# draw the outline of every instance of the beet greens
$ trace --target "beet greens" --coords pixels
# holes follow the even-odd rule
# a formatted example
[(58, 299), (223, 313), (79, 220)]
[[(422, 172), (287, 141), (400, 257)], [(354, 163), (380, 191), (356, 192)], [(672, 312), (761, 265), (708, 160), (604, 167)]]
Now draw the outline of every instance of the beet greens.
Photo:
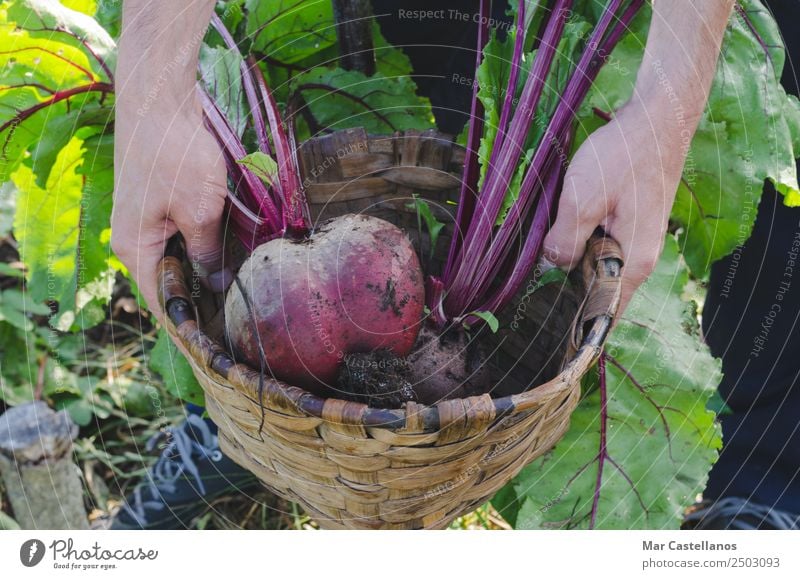
[(241, 162), (248, 154), (244, 144), (215, 100), (204, 87), (198, 88), (209, 128), (217, 139), (223, 152), (229, 174), (233, 181), (236, 194), (229, 195), (231, 227), (234, 233), (249, 251), (271, 239), (281, 236), (301, 238), (308, 234), (310, 226), (309, 212), (301, 179), (293, 135), (284, 125), (279, 109), (256, 61), (252, 58), (244, 59), (239, 52), (235, 41), (218, 16), (213, 15), (212, 24), (229, 50), (236, 54), (240, 63), (240, 75), (260, 153), (269, 156), (274, 155), (277, 162), (275, 179), (266, 179)]
[[(434, 323), (441, 327), (451, 322), (471, 324), (482, 318), (476, 312), (498, 312), (512, 299), (540, 256), (543, 241), (553, 217), (566, 168), (578, 108), (586, 97), (600, 69), (643, 4), (645, 0), (609, 0), (597, 24), (586, 40), (580, 57), (563, 86), (551, 86), (569, 64), (570, 55), (562, 52), (562, 44), (573, 6), (573, 0), (555, 0), (542, 16), (541, 32), (534, 42), (536, 48), (526, 55), (524, 49), (533, 14), (526, 14), (526, 0), (519, 0), (513, 34), (513, 52), (498, 127), (486, 127), (479, 102), (480, 82), (475, 82), (462, 185), (456, 221), (456, 229), (442, 276), (429, 278), (427, 299)], [(484, 23), (478, 33), (478, 79), (482, 67), (489, 66), (486, 53), (488, 31)], [(515, 96), (519, 88), (523, 58), (533, 58), (515, 108)], [(490, 129), (495, 133), (488, 158), (479, 158), (481, 135), (491, 141)], [(481, 2), (481, 22), (487, 22), (488, 2)], [(552, 91), (557, 91), (553, 108), (545, 105)], [(528, 146), (531, 133), (539, 137)], [(483, 164), (482, 182), (479, 168)]]

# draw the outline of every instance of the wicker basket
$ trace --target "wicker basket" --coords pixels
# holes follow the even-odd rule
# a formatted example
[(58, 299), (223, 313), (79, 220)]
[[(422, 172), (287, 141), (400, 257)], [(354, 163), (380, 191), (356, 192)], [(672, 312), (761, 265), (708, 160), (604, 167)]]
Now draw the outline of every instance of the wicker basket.
[[(190, 363), (206, 394), (207, 410), (219, 427), (221, 446), (226, 455), (256, 474), (270, 490), (301, 505), (323, 528), (444, 528), (455, 518), (480, 506), (528, 463), (552, 447), (564, 433), (580, 394), (580, 378), (596, 360), (619, 301), (620, 252), (610, 238), (592, 238), (582, 267), (573, 272), (573, 291), (547, 285), (531, 297), (522, 294), (507, 310), (498, 333), (493, 335), (490, 362), (497, 379), (493, 394), (441, 402), (432, 408), (409, 402), (403, 409), (374, 409), (355, 402), (319, 398), (301, 389), (266, 377), (232, 359), (223, 346), (220, 295), (193, 299), (186, 281), (186, 267), (179, 244), (173, 243), (162, 263), (159, 285), (171, 335), (190, 352)], [(444, 222), (457, 196), (464, 151), (448, 137), (432, 132), (373, 137), (360, 130), (346, 130), (309, 141), (300, 149), (300, 160), (314, 217), (322, 219), (345, 213), (368, 212), (402, 226), (424, 254), (428, 247), (427, 235), (418, 231), (416, 210), (408, 205), (414, 194), (424, 197)], [(450, 236), (442, 233), (431, 269), (444, 257)]]

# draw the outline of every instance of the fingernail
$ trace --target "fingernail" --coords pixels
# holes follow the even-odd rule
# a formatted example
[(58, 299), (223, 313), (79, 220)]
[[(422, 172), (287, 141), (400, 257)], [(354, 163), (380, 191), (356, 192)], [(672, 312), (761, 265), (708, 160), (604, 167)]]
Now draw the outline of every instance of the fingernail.
[(213, 292), (218, 293), (224, 292), (231, 284), (233, 280), (233, 274), (227, 267), (217, 272), (207, 275), (206, 281), (209, 287)]

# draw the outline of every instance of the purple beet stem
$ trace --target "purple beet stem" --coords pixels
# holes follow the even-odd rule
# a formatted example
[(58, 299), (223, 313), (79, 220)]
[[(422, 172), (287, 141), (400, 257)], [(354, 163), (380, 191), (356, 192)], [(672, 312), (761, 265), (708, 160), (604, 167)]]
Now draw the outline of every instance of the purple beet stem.
[(532, 68), (526, 82), (517, 108), (510, 123), (505, 141), (506, 145), (500, 150), (496, 164), (488, 167), (478, 202), (478, 212), (470, 223), (458, 262), (449, 277), (444, 280), (447, 290), (445, 298), (445, 310), (449, 313), (462, 313), (468, 305), (467, 297), (476, 280), (472, 279), (484, 256), (507, 189), (522, 152), (523, 146), (534, 117), (534, 112), (544, 88), (544, 83), (555, 55), (555, 50), (564, 28), (572, 0), (557, 0)]
[[(249, 250), (279, 235), (302, 237), (308, 233), (309, 213), (300, 177), (298, 160), (292, 139), (288, 137), (281, 120), (280, 113), (257, 63), (243, 58), (240, 67), (241, 79), (261, 152), (271, 155), (270, 131), (278, 165), (278, 184), (267, 188), (253, 172), (236, 162), (247, 155), (246, 149), (223, 113), (205, 89), (199, 90), (207, 124), (219, 143), (226, 160), (226, 166), (236, 185), (237, 195), (229, 194), (231, 220), (234, 232)], [(238, 52), (238, 48), (232, 36), (215, 14), (212, 18), (212, 24), (221, 36), (227, 48)]]
[[(551, 216), (551, 210), (561, 189), (559, 184), (554, 196), (541, 181), (552, 183), (559, 180), (547, 178), (548, 171), (565, 172), (565, 163), (571, 137), (570, 132), (572, 121), (606, 59), (643, 3), (643, 0), (634, 0), (618, 21), (605, 40), (601, 40), (612, 18), (605, 22), (601, 20), (589, 45), (598, 47), (586, 57), (586, 52), (565, 91), (565, 98), (560, 103), (543, 138), (544, 147), (540, 145), (539, 150), (544, 150), (547, 155), (542, 162), (542, 171), (536, 171), (536, 154), (522, 184), (519, 197), (508, 213), (511, 218), (504, 221), (478, 274), (486, 281), (484, 287), (488, 292), (488, 286), (495, 277), (499, 267), (508, 257), (510, 242), (518, 233), (524, 219), (528, 214), (532, 199), (543, 186), (547, 195), (551, 195), (549, 202), (539, 204), (528, 236), (536, 239), (534, 252), (524, 250), (514, 267), (514, 271), (521, 275), (512, 283), (509, 279), (500, 291), (502, 298), (494, 297), (489, 301), (495, 308), (502, 308), (513, 296), (538, 258), (550, 221), (542, 218)], [(570, 84), (574, 84), (578, 88), (570, 95)], [(598, 34), (598, 29), (603, 26), (603, 34)], [(542, 210), (546, 211), (545, 215), (540, 216)], [(531, 246), (526, 242), (526, 249)]]
[[(440, 290), (429, 296), (429, 305), (435, 322), (440, 324), (472, 311), (498, 311), (512, 299), (537, 260), (554, 212), (566, 167), (562, 156), (569, 150), (572, 123), (597, 74), (643, 4), (645, 0), (632, 0), (621, 16), (617, 17), (624, 0), (610, 0), (591, 36), (575, 70), (570, 78), (542, 139), (524, 176), (519, 195), (502, 224), (493, 236), (494, 228), (508, 185), (515, 171), (547, 76), (571, 5), (570, 1), (556, 0), (518, 106), (506, 132), (502, 121), (497, 133), (503, 147), (495, 147), (490, 158), (497, 160), (489, 165), (479, 199), (479, 213), (471, 219), (462, 245), (454, 250), (457, 243), (455, 236)], [(510, 255), (514, 238), (522, 229), (534, 204), (536, 209), (519, 256)], [(499, 271), (504, 269), (512, 271), (507, 279), (496, 285), (492, 284)]]
[[(473, 91), (466, 154), (456, 219), (456, 225), (443, 275), (446, 280), (449, 276), (449, 271), (460, 249), (463, 234), (473, 215), (480, 170), (478, 155), (483, 126), (484, 109), (478, 97), (479, 86), (475, 78), (473, 84)], [(476, 73), (483, 57), (483, 51), (488, 41), (489, 30), (488, 17), (491, 0), (480, 0), (479, 24), (476, 55)]]

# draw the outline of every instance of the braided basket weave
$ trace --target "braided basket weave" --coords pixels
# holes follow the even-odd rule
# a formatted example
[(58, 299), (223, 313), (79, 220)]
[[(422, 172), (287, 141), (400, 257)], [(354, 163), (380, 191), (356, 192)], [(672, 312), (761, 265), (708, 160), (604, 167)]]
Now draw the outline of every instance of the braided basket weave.
[[(189, 352), (192, 368), (205, 391), (208, 411), (218, 426), (223, 453), (257, 475), (270, 490), (301, 505), (323, 528), (445, 528), (453, 519), (481, 505), (532, 460), (551, 448), (564, 435), (580, 394), (580, 378), (596, 360), (619, 302), (620, 251), (610, 238), (593, 237), (581, 267), (571, 274), (570, 288), (554, 284), (518, 296), (500, 319), (501, 330), (487, 337), (494, 388), (490, 395), (444, 401), (431, 408), (411, 402), (401, 409), (376, 409), (354, 402), (316, 397), (300, 388), (270, 378), (234, 360), (224, 347), (221, 296), (191, 294), (187, 281), (187, 267), (179, 243), (171, 243), (160, 269), (160, 297), (168, 315), (168, 331)], [(452, 231), (452, 202), (457, 199), (464, 151), (442, 134), (409, 132), (380, 137), (368, 136), (361, 130), (347, 130), (307, 141), (298, 152), (314, 219), (326, 219), (340, 214), (366, 212), (402, 226), (422, 255), (430, 255), (427, 234), (419, 229), (412, 195), (424, 197), (440, 221), (448, 223), (428, 268), (435, 270), (444, 260)]]

